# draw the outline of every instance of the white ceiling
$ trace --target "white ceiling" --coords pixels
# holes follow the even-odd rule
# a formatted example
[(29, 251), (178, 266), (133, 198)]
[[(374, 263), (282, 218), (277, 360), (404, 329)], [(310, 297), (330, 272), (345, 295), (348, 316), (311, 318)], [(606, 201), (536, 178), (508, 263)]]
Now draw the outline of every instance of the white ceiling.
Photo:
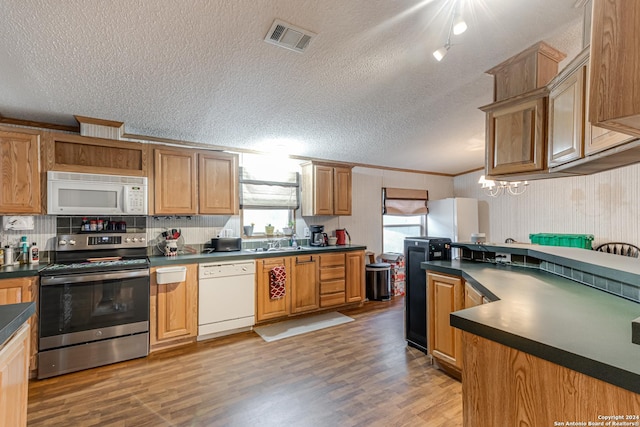
[[(440, 64), (430, 54), (445, 43), (454, 0), (0, 0), (0, 116), (76, 126), (74, 114), (124, 122), (126, 132), (265, 152), (283, 145), (289, 154), (396, 168), (458, 174), (484, 165), (484, 115), (477, 108), (492, 101), (493, 80), (485, 71), (542, 39), (568, 55), (563, 65), (577, 54), (581, 47), (583, 10), (576, 0), (461, 0), (469, 30), (451, 40), (454, 45)], [(262, 41), (276, 18), (318, 34), (302, 55)]]

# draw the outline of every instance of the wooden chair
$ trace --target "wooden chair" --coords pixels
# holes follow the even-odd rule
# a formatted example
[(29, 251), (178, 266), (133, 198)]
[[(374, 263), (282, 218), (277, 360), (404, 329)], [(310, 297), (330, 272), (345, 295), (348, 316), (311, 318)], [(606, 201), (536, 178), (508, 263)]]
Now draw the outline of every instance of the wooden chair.
[(594, 250), (613, 254), (625, 256), (638, 258), (640, 254), (640, 248), (632, 244), (619, 242), (609, 242), (597, 246)]

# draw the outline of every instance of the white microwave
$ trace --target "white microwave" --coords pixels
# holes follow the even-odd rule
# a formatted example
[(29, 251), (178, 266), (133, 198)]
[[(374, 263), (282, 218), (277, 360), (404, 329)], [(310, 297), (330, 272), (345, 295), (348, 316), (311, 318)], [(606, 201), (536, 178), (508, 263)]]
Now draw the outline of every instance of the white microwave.
[(55, 215), (146, 215), (148, 211), (147, 188), (147, 177), (121, 176), (50, 171), (47, 174), (47, 213)]

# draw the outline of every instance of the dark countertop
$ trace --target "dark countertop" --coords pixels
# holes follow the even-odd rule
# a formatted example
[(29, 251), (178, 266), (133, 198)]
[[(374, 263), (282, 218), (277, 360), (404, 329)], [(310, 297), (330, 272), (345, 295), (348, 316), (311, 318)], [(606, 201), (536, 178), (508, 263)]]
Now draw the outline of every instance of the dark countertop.
[[(181, 264), (189, 264), (209, 262), (244, 260), (290, 256), (309, 254), (318, 254), (336, 252), (344, 252), (366, 250), (366, 246), (360, 245), (341, 245), (339, 246), (331, 246), (319, 247), (305, 246), (298, 250), (266, 252), (257, 252), (254, 250), (246, 250), (230, 252), (207, 253), (187, 254), (170, 257), (159, 255), (149, 257), (151, 266), (157, 266)], [(40, 269), (44, 268), (47, 264), (42, 264), (35, 265), (26, 265), (4, 266), (0, 269), (0, 279), (34, 276), (38, 275)]]
[(452, 313), (450, 318), (452, 326), (530, 354), (640, 394), (640, 346), (632, 343), (631, 322), (640, 316), (640, 304), (540, 270), (522, 267), (500, 266), (492, 264), (456, 260), (423, 262), (422, 269), (461, 276), (474, 287), (494, 302)]
[(34, 265), (30, 264), (24, 264), (26, 265), (4, 266), (0, 267), (0, 279), (11, 278), (24, 277), (37, 276), (40, 269), (44, 268), (48, 264), (38, 264)]
[(4, 305), (0, 305), (0, 347), (32, 316), (35, 312), (35, 302), (31, 302), (27, 303), (23, 303)]
[(552, 262), (600, 276), (609, 277), (615, 277), (618, 281), (631, 283), (640, 282), (640, 263), (637, 258), (627, 257), (579, 248), (530, 244), (523, 243), (503, 244), (488, 243), (478, 244), (463, 242), (452, 243), (452, 247), (464, 247), (474, 251), (489, 252), (501, 252), (534, 257), (544, 261)]
[(228, 252), (189, 254), (168, 257), (160, 255), (150, 257), (151, 266), (159, 266), (177, 264), (188, 264), (210, 262), (246, 260), (310, 254), (318, 254), (336, 252), (344, 252), (365, 250), (367, 246), (357, 245), (341, 245), (339, 246), (333, 246), (317, 247), (305, 246), (299, 250), (264, 252), (257, 252), (253, 250), (247, 250)]

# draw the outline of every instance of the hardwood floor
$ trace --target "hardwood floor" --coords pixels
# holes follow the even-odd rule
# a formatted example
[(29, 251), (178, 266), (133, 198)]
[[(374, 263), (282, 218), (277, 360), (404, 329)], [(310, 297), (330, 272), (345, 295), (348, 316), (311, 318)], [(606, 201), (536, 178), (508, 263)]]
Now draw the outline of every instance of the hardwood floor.
[(202, 342), (185, 348), (155, 353), (148, 357), (48, 379), (31, 381), (29, 388), (28, 426), (373, 426), (462, 426), (461, 384), (430, 364), (427, 356), (415, 349), (406, 346), (403, 336), (403, 300), (398, 297), (390, 302), (367, 302), (363, 308), (343, 312), (357, 321), (315, 332), (269, 343), (265, 342), (253, 332)]

